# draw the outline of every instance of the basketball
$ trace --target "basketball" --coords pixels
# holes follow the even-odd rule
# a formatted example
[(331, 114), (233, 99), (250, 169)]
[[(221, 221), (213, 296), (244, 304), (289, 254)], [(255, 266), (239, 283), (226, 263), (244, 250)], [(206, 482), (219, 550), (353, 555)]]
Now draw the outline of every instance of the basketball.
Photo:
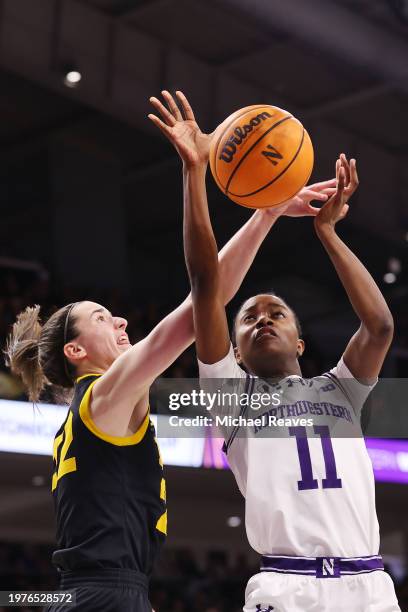
[(280, 108), (268, 105), (253, 105), (241, 109), (229, 116), (215, 131), (211, 142), (210, 155), (210, 165), (213, 176), (220, 189), (233, 201), (243, 206), (253, 208), (263, 208), (277, 206), (294, 196), (307, 182), (312, 172), (314, 157), (311, 139), (301, 123), (290, 113)]

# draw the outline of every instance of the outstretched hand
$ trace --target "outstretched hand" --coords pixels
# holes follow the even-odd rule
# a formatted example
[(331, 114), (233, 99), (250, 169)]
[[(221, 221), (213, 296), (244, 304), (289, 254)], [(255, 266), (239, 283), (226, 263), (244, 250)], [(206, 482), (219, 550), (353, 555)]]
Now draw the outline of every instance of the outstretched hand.
[[(336, 179), (334, 178), (329, 180), (317, 183), (304, 187), (294, 197), (280, 205), (276, 209), (280, 216), (298, 217), (309, 216), (316, 216), (319, 212), (321, 208), (312, 206), (311, 202), (315, 200), (322, 202), (327, 202), (328, 198), (332, 196), (336, 191)], [(273, 211), (274, 209), (266, 209)]]
[(348, 162), (347, 157), (342, 153), (336, 163), (336, 179), (337, 187), (335, 192), (332, 196), (322, 207), (316, 216), (314, 221), (316, 230), (318, 231), (325, 228), (329, 228), (333, 229), (338, 221), (343, 219), (347, 214), (349, 209), (348, 200), (356, 190), (359, 184), (356, 166), (356, 160), (352, 159)]
[[(176, 94), (179, 105), (176, 102), (173, 97), (167, 90), (160, 92), (168, 106), (167, 109), (158, 98), (154, 97), (149, 98), (151, 103), (159, 114), (161, 115), (162, 119), (152, 113), (148, 115), (149, 119), (159, 128), (175, 147), (183, 161), (187, 166), (192, 166), (208, 162), (211, 137), (212, 136), (202, 133), (197, 123), (192, 109), (186, 97), (181, 91), (177, 91)], [(184, 112), (184, 118), (180, 110), (179, 104)]]

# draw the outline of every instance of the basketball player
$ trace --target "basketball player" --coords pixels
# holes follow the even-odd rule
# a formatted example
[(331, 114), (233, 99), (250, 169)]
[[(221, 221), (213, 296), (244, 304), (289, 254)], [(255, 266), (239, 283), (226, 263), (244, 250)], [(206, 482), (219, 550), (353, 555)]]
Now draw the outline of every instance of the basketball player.
[[(299, 359), (305, 349), (296, 315), (283, 299), (273, 294), (256, 295), (245, 301), (234, 320), (235, 348), (231, 343), (222, 296), (216, 244), (209, 217), (205, 184), (207, 161), (199, 156), (193, 139), (182, 149), (172, 134), (172, 121), (162, 112), (161, 128), (180, 153), (185, 167), (184, 241), (186, 262), (191, 284), (197, 351), (201, 378), (233, 378), (245, 380), (248, 393), (265, 389), (266, 379), (274, 379), (274, 387), (281, 395), (280, 404), (263, 415), (259, 410), (255, 417), (268, 417), (264, 424), (243, 433), (237, 426), (226, 440), (225, 449), (239, 487), (246, 500), (246, 526), (249, 542), (262, 556), (261, 572), (250, 579), (246, 592), (245, 612), (268, 610), (277, 612), (395, 612), (399, 610), (391, 578), (384, 572), (379, 550), (379, 533), (375, 507), (373, 471), (359, 425), (361, 409), (378, 376), (393, 336), (393, 320), (384, 298), (367, 270), (336, 233), (336, 225), (348, 212), (348, 201), (358, 185), (355, 159), (349, 163), (343, 154), (336, 164), (336, 192), (322, 207), (314, 219), (315, 230), (330, 258), (360, 321), (360, 327), (352, 337), (337, 365), (328, 373), (309, 380), (302, 379)], [(195, 121), (192, 109), (182, 93), (176, 92), (188, 124)], [(276, 435), (276, 419), (268, 420), (273, 416), (281, 418), (280, 432)], [(278, 218), (287, 208), (283, 205), (272, 213)], [(299, 425), (298, 415), (309, 418), (307, 424)], [(341, 438), (332, 436), (338, 427), (343, 433)]]
[[(86, 300), (66, 305), (54, 314), (42, 325), (39, 319), (39, 307), (28, 308), (19, 316), (8, 341), (7, 354), (12, 371), (22, 376), (31, 400), (37, 401), (45, 384), (73, 390), (73, 398), (65, 421), (55, 436), (53, 455), (55, 467), (51, 480), (56, 512), (58, 549), (53, 553), (53, 563), (61, 573), (61, 590), (76, 589), (76, 605), (68, 608), (85, 612), (104, 612), (151, 611), (147, 593), (148, 578), (167, 530), (166, 495), (163, 467), (149, 415), (149, 386), (193, 341), (192, 303), (190, 297), (159, 323), (147, 337), (131, 347), (126, 331), (127, 321), (111, 313), (99, 304)], [(232, 298), (249, 268), (260, 245), (274, 222), (274, 217), (267, 212), (257, 211), (220, 252), (221, 288), (226, 302)], [(305, 190), (288, 203), (288, 211), (297, 214), (311, 214), (311, 199), (326, 200), (333, 191), (333, 180)], [(203, 159), (208, 157), (210, 136), (201, 134), (195, 150)], [(67, 607), (54, 603), (49, 609), (54, 612)]]

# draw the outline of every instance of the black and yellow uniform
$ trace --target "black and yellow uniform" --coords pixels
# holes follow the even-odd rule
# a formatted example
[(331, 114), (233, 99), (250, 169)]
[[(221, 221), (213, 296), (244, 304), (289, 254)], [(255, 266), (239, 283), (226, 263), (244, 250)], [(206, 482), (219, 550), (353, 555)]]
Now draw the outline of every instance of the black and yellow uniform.
[[(73, 399), (65, 421), (55, 436), (53, 455), (55, 466), (52, 482), (57, 521), (57, 540), (59, 549), (54, 552), (52, 561), (61, 573), (61, 588), (77, 588), (77, 609), (84, 612), (101, 611), (100, 604), (92, 601), (92, 584), (104, 602), (103, 611), (150, 610), (147, 595), (147, 580), (166, 534), (167, 523), (165, 481), (163, 475), (163, 466), (155, 436), (154, 426), (147, 415), (136, 433), (127, 437), (116, 437), (108, 435), (98, 429), (92, 420), (89, 408), (90, 393), (99, 375), (86, 375), (77, 380)], [(110, 589), (111, 604), (106, 600)], [(111, 591), (114, 583), (117, 587), (115, 592)], [(82, 595), (82, 601), (78, 601), (78, 595)]]

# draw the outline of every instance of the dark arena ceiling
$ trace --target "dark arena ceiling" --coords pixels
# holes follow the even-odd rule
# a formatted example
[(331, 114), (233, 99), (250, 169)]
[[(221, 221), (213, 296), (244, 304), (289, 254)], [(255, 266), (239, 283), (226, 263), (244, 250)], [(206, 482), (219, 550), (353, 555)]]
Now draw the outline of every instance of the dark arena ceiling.
[[(289, 109), (303, 122), (312, 137), (316, 157), (314, 180), (332, 177), (336, 156), (343, 151), (359, 159), (360, 187), (341, 231), (381, 284), (391, 256), (403, 262), (396, 285), (381, 287), (397, 310), (407, 299), (408, 171), (408, 27), (406, 3), (390, 0), (293, 0), (282, 8), (281, 0), (40, 0), (1, 0), (0, 57), (0, 190), (3, 208), (0, 236), (3, 256), (38, 260), (57, 277), (69, 274), (85, 258), (78, 256), (68, 270), (62, 249), (79, 227), (87, 246), (99, 244), (96, 258), (115, 253), (114, 273), (101, 275), (95, 265), (95, 281), (173, 304), (182, 298), (187, 288), (182, 249), (182, 197), (180, 163), (173, 149), (148, 121), (149, 97), (164, 88), (184, 90), (190, 99), (202, 128), (210, 131), (233, 110), (262, 101)], [(332, 269), (313, 232), (311, 220), (282, 220), (266, 243), (247, 280), (244, 291), (274, 286), (297, 308), (319, 342), (330, 341), (335, 354), (339, 340), (350, 328), (351, 312)], [(248, 218), (249, 212), (227, 201), (208, 177), (209, 201), (220, 245)], [(62, 84), (67, 67), (76, 67), (82, 74), (81, 84), (73, 90)], [(95, 185), (108, 175), (112, 178), (109, 188)], [(111, 237), (111, 218), (116, 224)]]

